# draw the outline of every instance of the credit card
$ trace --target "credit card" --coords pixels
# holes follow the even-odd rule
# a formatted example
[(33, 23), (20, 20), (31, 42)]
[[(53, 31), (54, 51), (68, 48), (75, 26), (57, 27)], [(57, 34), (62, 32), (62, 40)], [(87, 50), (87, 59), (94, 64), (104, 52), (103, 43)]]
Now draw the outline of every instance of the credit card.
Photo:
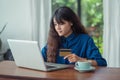
[(62, 56), (66, 56), (72, 53), (71, 49), (60, 49), (59, 53), (60, 51), (59, 55)]

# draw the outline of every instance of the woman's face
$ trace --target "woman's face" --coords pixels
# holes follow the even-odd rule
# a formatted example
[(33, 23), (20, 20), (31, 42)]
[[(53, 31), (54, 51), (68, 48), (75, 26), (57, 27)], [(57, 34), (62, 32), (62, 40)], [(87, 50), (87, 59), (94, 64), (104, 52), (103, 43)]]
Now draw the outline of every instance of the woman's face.
[(63, 20), (63, 23), (58, 24), (56, 20), (55, 21), (55, 17), (53, 20), (56, 32), (57, 32), (59, 36), (62, 36), (67, 37), (68, 36), (73, 32), (71, 27), (73, 24), (71, 22)]

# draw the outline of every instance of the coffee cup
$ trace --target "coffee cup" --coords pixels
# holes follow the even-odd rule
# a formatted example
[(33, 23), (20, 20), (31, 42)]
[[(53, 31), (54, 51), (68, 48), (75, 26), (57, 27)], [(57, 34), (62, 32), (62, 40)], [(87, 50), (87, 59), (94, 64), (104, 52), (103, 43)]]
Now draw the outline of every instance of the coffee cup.
[(91, 63), (86, 61), (86, 62), (77, 61), (75, 64), (75, 67), (78, 69), (83, 70), (90, 69), (91, 65)]

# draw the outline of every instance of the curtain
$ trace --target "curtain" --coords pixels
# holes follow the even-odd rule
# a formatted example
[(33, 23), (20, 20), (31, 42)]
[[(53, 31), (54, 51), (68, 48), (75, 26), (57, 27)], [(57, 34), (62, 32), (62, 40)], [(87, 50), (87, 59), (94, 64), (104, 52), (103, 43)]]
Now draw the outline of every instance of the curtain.
[(108, 65), (108, 67), (120, 67), (120, 0), (103, 0), (104, 17), (104, 33), (103, 37), (104, 47), (104, 52), (103, 56), (106, 58)]
[(51, 15), (51, 0), (31, 0), (31, 14), (32, 18), (31, 16), (32, 20), (31, 18), (32, 22), (31, 20), (32, 24), (32, 40), (38, 41), (39, 44), (42, 49), (43, 45), (44, 47), (47, 41), (47, 38), (49, 27)]

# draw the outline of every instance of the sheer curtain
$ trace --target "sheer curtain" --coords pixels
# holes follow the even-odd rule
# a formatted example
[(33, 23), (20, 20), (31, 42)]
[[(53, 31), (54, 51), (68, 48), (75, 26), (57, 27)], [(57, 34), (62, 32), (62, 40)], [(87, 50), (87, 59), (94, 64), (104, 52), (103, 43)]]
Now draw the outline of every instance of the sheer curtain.
[(47, 37), (48, 33), (50, 20), (51, 14), (51, 0), (31, 0), (31, 14), (32, 18), (31, 16), (32, 20), (31, 18), (32, 22), (31, 20), (32, 24), (32, 33), (31, 36), (32, 34), (32, 39), (38, 41), (41, 48), (46, 44)]
[(104, 40), (103, 38), (104, 42), (104, 53), (103, 55), (106, 59), (109, 67), (120, 67), (120, 0), (103, 0), (104, 16)]

